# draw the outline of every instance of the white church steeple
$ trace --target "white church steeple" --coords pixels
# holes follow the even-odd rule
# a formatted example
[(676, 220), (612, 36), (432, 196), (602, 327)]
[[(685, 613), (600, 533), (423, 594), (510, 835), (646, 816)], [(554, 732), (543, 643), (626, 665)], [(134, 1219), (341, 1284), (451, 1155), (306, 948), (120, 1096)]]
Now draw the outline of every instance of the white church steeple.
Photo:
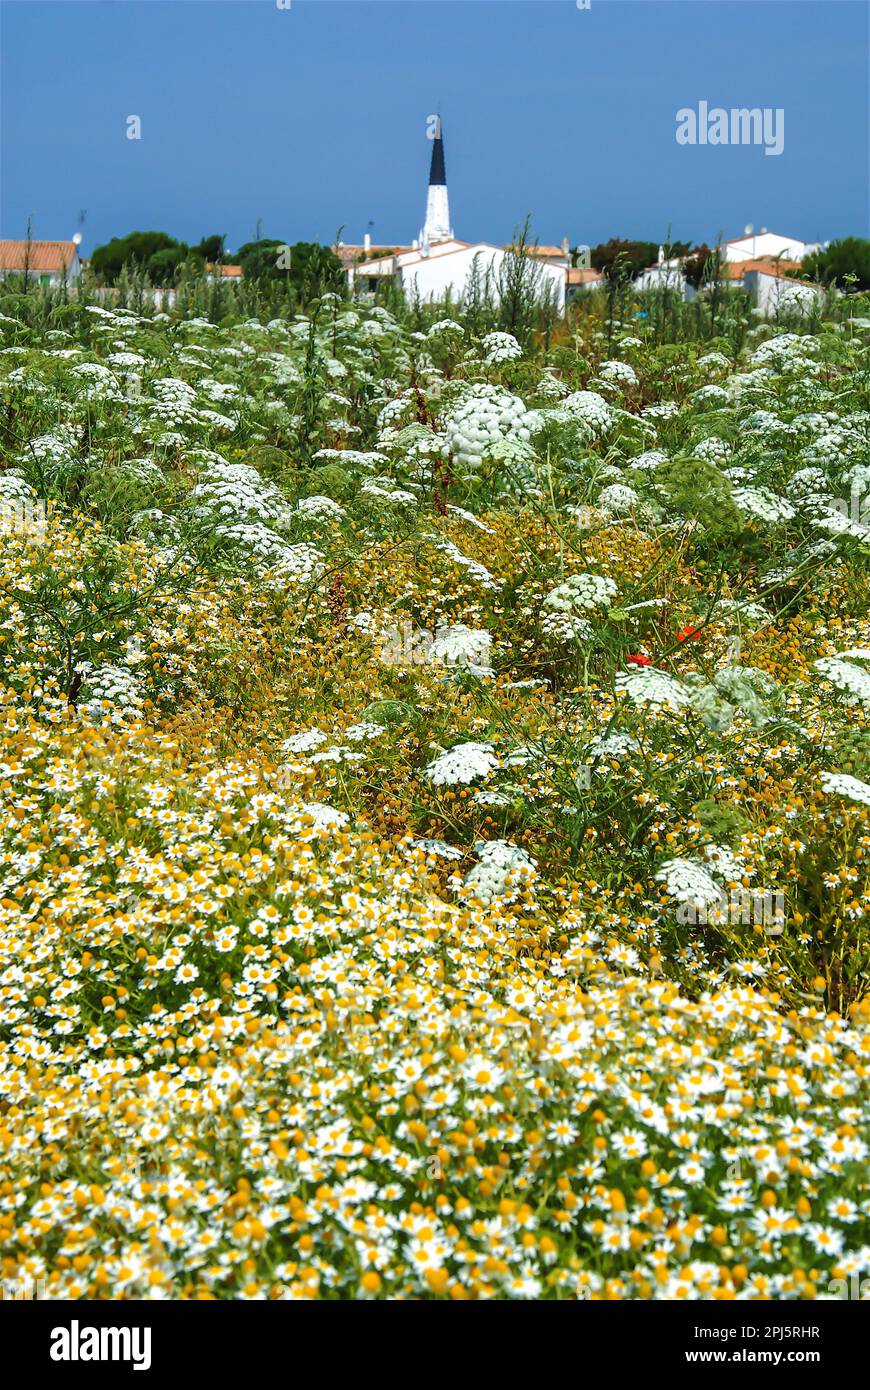
[(420, 234), (420, 243), (423, 248), (436, 241), (452, 238), (453, 234), (450, 222), (444, 155), (440, 116), (435, 116), (432, 157), (431, 158), (425, 222)]

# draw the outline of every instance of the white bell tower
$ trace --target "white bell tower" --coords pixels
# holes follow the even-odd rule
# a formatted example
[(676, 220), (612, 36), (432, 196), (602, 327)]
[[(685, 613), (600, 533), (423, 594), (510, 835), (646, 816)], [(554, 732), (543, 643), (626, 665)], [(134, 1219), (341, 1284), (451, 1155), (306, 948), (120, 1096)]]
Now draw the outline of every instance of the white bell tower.
[(420, 234), (420, 243), (423, 248), (434, 242), (454, 237), (450, 223), (443, 143), (440, 116), (436, 116), (435, 120), (432, 155), (430, 169), (425, 222)]

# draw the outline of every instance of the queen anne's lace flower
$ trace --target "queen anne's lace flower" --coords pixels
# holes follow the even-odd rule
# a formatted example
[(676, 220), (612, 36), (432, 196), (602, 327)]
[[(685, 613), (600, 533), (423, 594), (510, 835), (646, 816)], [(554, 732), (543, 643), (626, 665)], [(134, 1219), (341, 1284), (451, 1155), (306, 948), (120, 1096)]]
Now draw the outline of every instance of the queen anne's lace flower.
[(656, 879), (664, 884), (669, 895), (678, 902), (701, 908), (719, 900), (720, 896), (720, 886), (705, 867), (691, 860), (683, 858), (675, 858), (665, 862), (656, 874)]
[(852, 661), (843, 659), (842, 655), (818, 659), (814, 664), (816, 669), (830, 681), (837, 688), (843, 692), (848, 703), (870, 705), (870, 673)]
[(599, 377), (606, 382), (628, 386), (638, 385), (637, 375), (632, 365), (616, 359), (603, 361), (598, 370)]
[(483, 336), (482, 345), (486, 361), (492, 364), (515, 360), (522, 356), (522, 350), (519, 343), (512, 334), (504, 332), (493, 332)]
[(484, 629), (472, 629), (463, 624), (454, 624), (439, 628), (428, 652), (430, 661), (436, 664), (464, 667), (473, 674), (492, 675), (492, 669), (490, 662), (491, 644), (490, 634)]
[(531, 435), (526, 420), (526, 407), (519, 398), (495, 387), (484, 384), (479, 384), (467, 390), (453, 408), (445, 422), (445, 435), (447, 446), (457, 463), (471, 469), (477, 469), (496, 446), (508, 440), (525, 447)]
[(793, 506), (783, 498), (779, 497), (767, 488), (749, 486), (733, 488), (732, 494), (735, 504), (748, 515), (765, 523), (772, 524), (793, 519), (796, 514)]
[(464, 881), (465, 894), (485, 904), (489, 904), (504, 896), (529, 885), (536, 876), (535, 861), (522, 849), (508, 840), (477, 841), (473, 847), (479, 858), (479, 863), (470, 870)]
[(589, 573), (579, 573), (571, 576), (560, 584), (548, 594), (544, 601), (545, 607), (564, 613), (577, 613), (583, 611), (609, 607), (617, 592), (617, 584), (610, 577)]
[(822, 790), (828, 793), (837, 794), (870, 806), (870, 784), (848, 774), (836, 772), (823, 772), (821, 776)]
[(436, 757), (425, 769), (426, 778), (435, 785), (466, 785), (481, 777), (486, 777), (498, 766), (499, 760), (491, 744), (482, 742), (471, 741), (456, 745)]
[(581, 390), (566, 396), (560, 408), (582, 423), (590, 438), (600, 438), (611, 429), (615, 419), (612, 407), (598, 392)]
[(639, 705), (668, 706), (675, 709), (685, 706), (689, 702), (690, 694), (676, 679), (650, 665), (637, 670), (617, 672), (615, 679), (616, 689), (625, 691), (633, 702)]

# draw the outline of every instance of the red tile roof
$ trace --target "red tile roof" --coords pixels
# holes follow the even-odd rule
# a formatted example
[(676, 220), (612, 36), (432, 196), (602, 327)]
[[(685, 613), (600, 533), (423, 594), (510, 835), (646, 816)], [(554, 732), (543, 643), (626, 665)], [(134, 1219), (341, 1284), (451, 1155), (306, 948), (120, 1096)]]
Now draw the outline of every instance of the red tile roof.
[(410, 245), (403, 245), (395, 243), (387, 244), (371, 244), (367, 247), (361, 244), (344, 244), (332, 247), (333, 253), (345, 264), (355, 261), (358, 257), (363, 257), (367, 260), (380, 258), (388, 254), (408, 252), (413, 249)]
[(603, 273), (592, 268), (575, 268), (568, 268), (567, 275), (567, 281), (568, 285), (595, 283), (604, 279)]
[(24, 240), (0, 240), (0, 271), (23, 271), (26, 262), (30, 273), (61, 273), (70, 266), (77, 252), (77, 245), (72, 241), (51, 241), (33, 240), (29, 244)]
[(800, 263), (772, 257), (760, 257), (758, 258), (724, 263), (721, 268), (725, 273), (725, 279), (741, 280), (747, 271), (761, 270), (773, 274), (777, 274), (800, 269)]

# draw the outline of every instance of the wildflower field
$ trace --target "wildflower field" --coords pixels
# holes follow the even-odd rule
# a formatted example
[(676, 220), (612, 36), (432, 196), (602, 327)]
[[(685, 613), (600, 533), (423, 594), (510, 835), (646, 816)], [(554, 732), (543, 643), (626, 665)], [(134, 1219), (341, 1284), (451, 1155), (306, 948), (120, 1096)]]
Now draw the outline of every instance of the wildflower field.
[(404, 312), (325, 296), (294, 316), (168, 313), (75, 300), (31, 312), (4, 301), (0, 356), (0, 1275), (36, 1281), (50, 1299), (831, 1299), (870, 1274), (868, 1211), (870, 672), (870, 318), (854, 315), (783, 327), (732, 314), (719, 334), (665, 333), (660, 320), (593, 300), (566, 323), (506, 332), (462, 310)]

